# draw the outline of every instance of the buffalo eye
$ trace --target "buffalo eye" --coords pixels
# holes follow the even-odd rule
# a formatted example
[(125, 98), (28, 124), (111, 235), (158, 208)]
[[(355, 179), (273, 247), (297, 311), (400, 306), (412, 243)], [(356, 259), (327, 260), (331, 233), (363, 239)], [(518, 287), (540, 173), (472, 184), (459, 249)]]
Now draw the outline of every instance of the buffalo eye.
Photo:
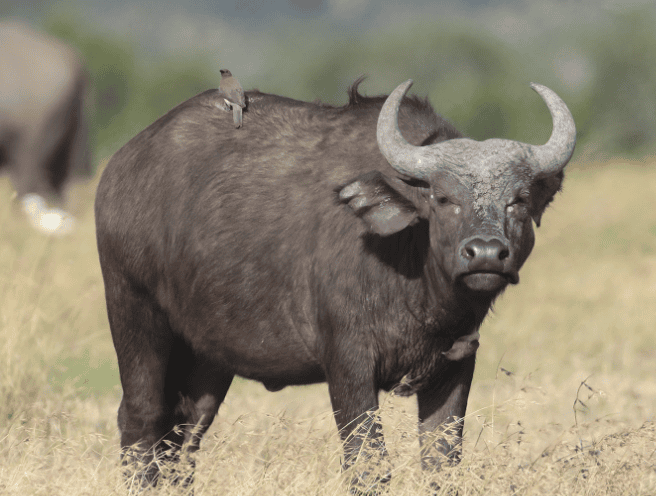
[(456, 214), (460, 212), (460, 207), (455, 203), (449, 197), (444, 194), (431, 194), (431, 198), (439, 207), (443, 207), (454, 206)]
[(522, 209), (527, 207), (529, 202), (527, 197), (523, 195), (517, 195), (511, 203), (507, 207), (507, 211), (511, 212)]

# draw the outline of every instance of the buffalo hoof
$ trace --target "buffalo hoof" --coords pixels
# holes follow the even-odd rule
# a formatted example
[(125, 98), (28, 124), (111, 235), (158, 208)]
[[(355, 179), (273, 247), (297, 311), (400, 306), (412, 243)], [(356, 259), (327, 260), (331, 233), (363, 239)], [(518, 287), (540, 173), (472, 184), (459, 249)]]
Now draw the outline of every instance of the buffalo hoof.
[(55, 236), (63, 236), (70, 233), (74, 230), (75, 222), (74, 217), (70, 214), (58, 208), (49, 208), (46, 202), (40, 195), (34, 194), (27, 194), (20, 199), (22, 210), (27, 217), (31, 225), (37, 230), (45, 234)]
[(391, 475), (389, 472), (384, 475), (375, 475), (369, 472), (364, 472), (352, 478), (349, 488), (350, 494), (358, 496), (377, 496), (385, 492), (387, 483), (389, 483), (391, 479)]
[(430, 496), (436, 496), (440, 493), (449, 496), (459, 496), (459, 492), (456, 488), (452, 486), (448, 487), (444, 492), (440, 485), (435, 482), (431, 482), (429, 486), (430, 488)]

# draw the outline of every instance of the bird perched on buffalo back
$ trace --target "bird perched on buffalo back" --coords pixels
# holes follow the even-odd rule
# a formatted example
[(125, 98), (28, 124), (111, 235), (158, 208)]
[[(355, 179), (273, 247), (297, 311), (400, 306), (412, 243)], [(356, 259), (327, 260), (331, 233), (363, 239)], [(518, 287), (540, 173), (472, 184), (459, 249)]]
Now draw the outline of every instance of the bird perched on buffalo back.
[(240, 84), (236, 78), (232, 76), (231, 72), (226, 69), (220, 70), (221, 76), (221, 81), (219, 86), (219, 90), (224, 98), (225, 103), (232, 108), (235, 127), (239, 129), (242, 125), (242, 110), (246, 105), (244, 92)]

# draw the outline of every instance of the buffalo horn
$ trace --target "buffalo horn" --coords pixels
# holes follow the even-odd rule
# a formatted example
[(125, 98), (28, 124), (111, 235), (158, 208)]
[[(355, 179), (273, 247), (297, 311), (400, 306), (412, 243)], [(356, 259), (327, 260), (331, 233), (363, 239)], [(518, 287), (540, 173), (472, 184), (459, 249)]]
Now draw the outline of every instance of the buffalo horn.
[(564, 102), (557, 94), (545, 86), (535, 83), (531, 83), (531, 87), (539, 94), (546, 104), (551, 114), (553, 125), (552, 133), (547, 143), (541, 146), (527, 145), (530, 152), (529, 159), (534, 170), (538, 176), (548, 176), (561, 171), (569, 161), (574, 151), (576, 140), (576, 130), (573, 116)]
[(435, 167), (434, 163), (418, 161), (415, 156), (421, 147), (414, 146), (407, 142), (402, 135), (398, 126), (398, 113), (401, 101), (403, 97), (413, 83), (411, 78), (397, 87), (387, 98), (379, 115), (377, 126), (377, 141), (380, 150), (392, 167), (402, 174), (419, 179), (425, 179)]
[(576, 140), (576, 131), (573, 118), (565, 103), (550, 88), (532, 82), (531, 86), (542, 98), (551, 112), (553, 123), (553, 131), (546, 145), (538, 146), (504, 140), (494, 140), (495, 145), (483, 148), (483, 143), (467, 139), (454, 139), (427, 146), (413, 146), (403, 138), (398, 125), (398, 112), (403, 97), (412, 85), (414, 81), (408, 80), (397, 87), (387, 98), (379, 115), (377, 127), (377, 141), (380, 150), (391, 166), (401, 174), (418, 179), (426, 179), (438, 167), (449, 164), (458, 164), (465, 148), (481, 146), (481, 153), (489, 152), (498, 146), (500, 142), (515, 143), (515, 147), (524, 150), (526, 158), (538, 176), (546, 176), (559, 172), (567, 164), (573, 153)]

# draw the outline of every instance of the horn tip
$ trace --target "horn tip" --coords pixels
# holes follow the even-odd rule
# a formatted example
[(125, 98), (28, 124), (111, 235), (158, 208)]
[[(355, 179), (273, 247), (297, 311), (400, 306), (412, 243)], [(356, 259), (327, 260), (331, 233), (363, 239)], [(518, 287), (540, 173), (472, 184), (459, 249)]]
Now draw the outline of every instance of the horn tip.
[(409, 79), (404, 82), (398, 85), (392, 93), (392, 95), (397, 94), (401, 94), (401, 97), (406, 94), (412, 85), (413, 83), (413, 79)]
[(414, 82), (413, 79), (409, 79), (399, 85), (403, 88), (404, 93), (408, 91), (411, 86), (412, 86)]

